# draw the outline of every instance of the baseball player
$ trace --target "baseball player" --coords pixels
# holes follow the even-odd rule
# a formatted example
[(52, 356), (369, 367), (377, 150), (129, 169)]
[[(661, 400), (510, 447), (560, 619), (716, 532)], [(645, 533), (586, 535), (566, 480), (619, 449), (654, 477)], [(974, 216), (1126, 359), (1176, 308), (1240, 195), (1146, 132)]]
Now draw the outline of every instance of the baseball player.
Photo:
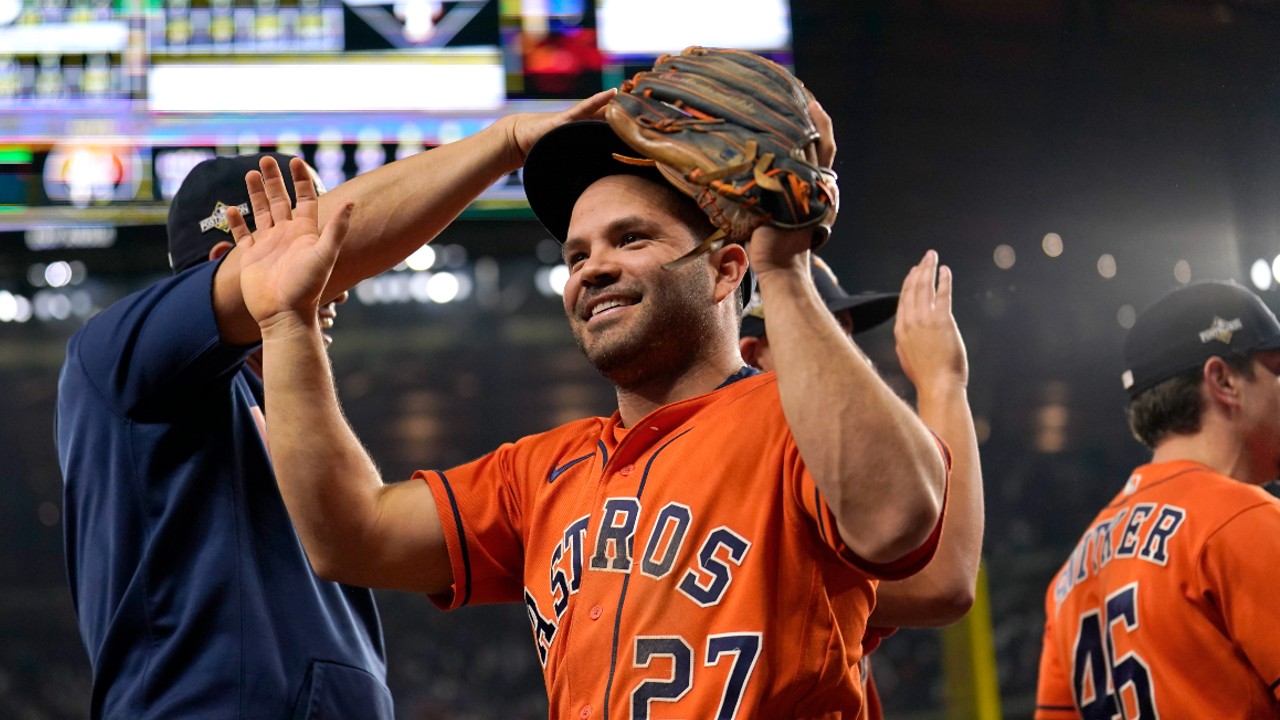
[[(265, 441), (270, 420), (260, 375), (258, 323), (248, 314), (240, 290), (240, 250), (233, 248), (227, 217), (243, 223), (251, 205), (259, 232), (291, 206), (291, 192), (276, 168), (276, 156), (264, 156), (277, 193), (267, 200), (260, 183), (246, 193), (245, 171), (258, 168), (258, 158), (219, 158), (196, 166), (174, 199), (169, 220), (169, 248), (176, 275), (123, 299), (94, 317), (70, 340), (58, 390), (57, 444), (65, 486), (65, 545), (75, 611), (93, 669), (92, 718), (392, 718), (381, 631), (371, 592), (321, 580), (315, 576), (281, 502)], [(473, 196), (519, 164), (534, 140), (555, 124), (592, 115), (610, 97), (606, 92), (560, 114), (510, 115), (477, 135), (371, 172), (318, 199), (305, 163), (295, 159), (308, 192), (297, 195), (315, 217), (327, 217), (352, 198), (360, 198), (362, 211), (342, 220), (350, 252), (334, 269), (325, 301), (337, 298), (355, 281), (384, 270), (410, 254), (464, 208), (469, 199), (439, 190), (462, 188)], [(311, 321), (323, 330), (333, 322), (332, 307), (316, 305)]]
[[(898, 626), (923, 627), (943, 626), (961, 619), (973, 605), (980, 559), (984, 521), (982, 480), (975, 429), (967, 397), (968, 364), (964, 344), (951, 312), (952, 276), (949, 267), (939, 265), (937, 254), (931, 250), (907, 274), (900, 293), (846, 294), (827, 265), (815, 256), (812, 267), (813, 282), (825, 304), (851, 340), (855, 334), (871, 329), (896, 315), (895, 333), (897, 354), (906, 375), (916, 388), (921, 419), (950, 445), (953, 461), (949, 505), (937, 554), (921, 572), (906, 580), (881, 583), (862, 647), (867, 657)], [(765, 307), (756, 297), (744, 313), (740, 342), (744, 358), (763, 371), (774, 370), (765, 327)], [(867, 703), (863, 718), (874, 720), (884, 717), (866, 656), (863, 667)]]
[(1208, 281), (1173, 291), (1140, 315), (1125, 340), (1123, 384), (1130, 397), (1128, 416), (1133, 435), (1153, 451), (1151, 462), (1134, 470), (1113, 500), (1098, 514), (1048, 588), (1036, 714), (1038, 720), (1074, 718), (1280, 718), (1280, 644), (1273, 620), (1276, 593), (1275, 562), (1280, 555), (1280, 502), (1262, 488), (1280, 474), (1280, 323), (1258, 296), (1233, 282)]
[[(548, 689), (551, 717), (602, 718), (696, 717), (777, 718), (857, 717), (861, 707), (860, 644), (878, 579), (907, 577), (929, 562), (939, 539), (947, 469), (944, 447), (856, 352), (820, 301), (809, 273), (810, 232), (761, 227), (748, 245), (725, 244), (689, 257), (713, 228), (694, 202), (670, 187), (655, 170), (617, 160), (627, 151), (606, 123), (588, 121), (564, 126), (544, 136), (528, 155), (524, 176), (531, 207), (562, 245), (570, 275), (563, 300), (571, 331), (590, 362), (615, 385), (619, 409), (610, 417), (587, 418), (516, 441), (458, 468), (418, 472), (410, 481), (386, 485), (341, 415), (313, 313), (343, 239), (336, 223), (317, 236), (312, 216), (276, 217), (273, 230), (254, 234), (232, 225), (244, 254), (243, 295), (263, 331), (265, 385), (273, 400), (268, 434), (283, 496), (314, 566), (324, 578), (425, 592), (443, 609), (490, 602), (524, 603)], [(762, 374), (744, 365), (738, 349), (739, 285), (750, 261), (779, 330), (774, 331), (776, 374)], [(828, 165), (834, 155), (829, 118), (813, 105), (823, 128), (820, 157)]]

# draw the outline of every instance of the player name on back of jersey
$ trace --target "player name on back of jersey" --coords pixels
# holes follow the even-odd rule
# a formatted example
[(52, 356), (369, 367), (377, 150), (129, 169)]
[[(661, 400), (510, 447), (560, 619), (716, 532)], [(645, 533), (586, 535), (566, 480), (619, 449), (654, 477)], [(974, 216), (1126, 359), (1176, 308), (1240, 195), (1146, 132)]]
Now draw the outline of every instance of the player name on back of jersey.
[(1169, 555), (1169, 545), (1187, 516), (1187, 510), (1170, 504), (1147, 502), (1120, 508), (1112, 515), (1099, 520), (1084, 534), (1057, 577), (1054, 590), (1055, 603), (1061, 604), (1073, 589), (1113, 561), (1128, 560), (1151, 563), (1160, 566), (1166, 565)]

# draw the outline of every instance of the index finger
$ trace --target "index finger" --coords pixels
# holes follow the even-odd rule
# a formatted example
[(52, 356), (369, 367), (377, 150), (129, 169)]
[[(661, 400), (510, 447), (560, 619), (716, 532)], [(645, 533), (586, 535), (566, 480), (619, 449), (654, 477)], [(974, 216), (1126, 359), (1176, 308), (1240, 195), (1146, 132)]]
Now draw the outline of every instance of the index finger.
[[(265, 155), (258, 161), (264, 184), (266, 196), (270, 207), (270, 216), (273, 223), (280, 223), (292, 218), (292, 205), (283, 176), (276, 160), (269, 155)], [(260, 225), (262, 220), (255, 215), (255, 221)]]
[(295, 157), (290, 160), (290, 171), (292, 176), (296, 198), (296, 212), (298, 217), (317, 222), (318, 214), (318, 195), (311, 172), (305, 161), (300, 158)]

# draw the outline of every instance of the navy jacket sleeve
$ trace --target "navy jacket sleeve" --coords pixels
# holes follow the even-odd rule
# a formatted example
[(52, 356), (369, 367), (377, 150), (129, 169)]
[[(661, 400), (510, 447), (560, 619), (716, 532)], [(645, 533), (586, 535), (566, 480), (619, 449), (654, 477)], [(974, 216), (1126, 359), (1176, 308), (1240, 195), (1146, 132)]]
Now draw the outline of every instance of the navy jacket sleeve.
[(212, 294), (213, 277), (219, 263), (207, 263), (155, 284), (120, 301), (93, 317), (70, 342), (68, 360), (80, 364), (82, 372), (108, 405), (121, 414), (130, 416), (140, 412), (165, 412), (166, 408), (180, 407), (196, 395), (227, 384), (246, 358), (257, 346), (231, 346), (222, 342), (213, 311)]

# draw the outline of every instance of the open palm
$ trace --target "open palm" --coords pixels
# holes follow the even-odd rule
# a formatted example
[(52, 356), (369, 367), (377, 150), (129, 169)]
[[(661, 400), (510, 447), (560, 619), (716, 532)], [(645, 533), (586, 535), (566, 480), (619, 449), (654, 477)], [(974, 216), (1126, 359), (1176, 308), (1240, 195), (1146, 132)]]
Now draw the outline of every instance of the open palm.
[(294, 158), (290, 166), (297, 198), (297, 208), (291, 208), (286, 188), (274, 159), (268, 157), (263, 160), (261, 174), (252, 174), (246, 179), (257, 227), (251, 234), (239, 212), (228, 211), (228, 220), (239, 251), (241, 290), (248, 311), (264, 330), (285, 318), (301, 318), (308, 323), (315, 322), (318, 306), (346, 233), (351, 206), (344, 206), (321, 234), (317, 222), (318, 204), (314, 185), (303, 161)]

